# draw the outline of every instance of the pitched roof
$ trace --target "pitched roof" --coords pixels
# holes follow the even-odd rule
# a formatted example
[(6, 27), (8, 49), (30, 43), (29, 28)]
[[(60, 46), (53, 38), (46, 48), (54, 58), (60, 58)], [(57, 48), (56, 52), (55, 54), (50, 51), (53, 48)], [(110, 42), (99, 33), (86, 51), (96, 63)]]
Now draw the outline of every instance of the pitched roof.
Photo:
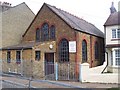
[(119, 12), (115, 12), (111, 14), (110, 15), (106, 21), (104, 25), (105, 26), (118, 25), (120, 25), (120, 20), (118, 20), (120, 17), (120, 10)]
[(15, 6), (11, 7), (8, 9), (2, 12), (5, 13), (9, 11), (9, 10), (14, 9), (17, 7), (23, 7), (24, 4), (31, 12), (32, 13), (35, 15), (33, 12), (28, 6), (25, 2), (23, 2)]
[[(102, 31), (101, 31), (96, 27), (92, 24), (86, 21), (71, 14), (67, 12), (57, 8), (54, 6), (52, 6), (48, 4), (44, 3), (42, 7), (45, 5), (51, 10), (58, 16), (62, 19), (72, 28), (79, 31), (94, 35), (100, 37), (104, 38), (104, 35)], [(35, 17), (31, 24), (26, 31), (23, 36), (24, 38), (24, 36), (27, 32), (32, 24), (39, 13), (40, 13), (41, 10), (41, 8)]]
[(26, 43), (22, 43), (15, 45), (5, 47), (1, 49), (0, 50), (15, 50), (28, 49), (32, 49), (33, 46), (34, 48), (34, 46), (39, 44), (39, 42), (37, 43), (33, 42), (30, 42)]
[(52, 6), (48, 4), (46, 4), (51, 10), (59, 16), (69, 25), (74, 29), (76, 29), (76, 30), (91, 34), (96, 36), (103, 37), (104, 37), (104, 35), (102, 31), (101, 31), (96, 27), (92, 24), (86, 21), (71, 14), (67, 12), (57, 8), (54, 6)]

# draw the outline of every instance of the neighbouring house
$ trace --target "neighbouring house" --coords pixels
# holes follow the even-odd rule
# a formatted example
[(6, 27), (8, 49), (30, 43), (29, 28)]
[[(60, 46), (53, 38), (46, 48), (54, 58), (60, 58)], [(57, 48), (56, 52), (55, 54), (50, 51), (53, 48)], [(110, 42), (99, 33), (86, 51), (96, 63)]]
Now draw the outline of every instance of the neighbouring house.
[[(75, 66), (71, 67), (71, 68), (75, 67), (76, 69), (77, 70), (77, 64), (80, 63), (85, 63), (85, 62), (89, 63), (91, 68), (94, 67), (98, 66), (103, 64), (104, 60), (104, 34), (96, 27), (92, 24), (67, 12), (45, 3), (43, 5), (24, 34), (23, 35), (23, 39), (22, 37), (21, 43), (14, 45), (2, 48), (2, 58), (4, 61), (3, 66), (4, 64), (3, 71), (4, 72), (9, 72), (7, 71), (13, 72), (25, 74), (27, 75), (32, 74), (33, 77), (37, 77), (38, 78), (43, 77), (50, 73), (46, 73), (48, 70), (53, 69), (53, 71), (51, 72), (54, 72), (54, 65), (53, 66), (53, 68), (51, 68), (48, 66), (46, 67), (45, 63), (49, 63), (53, 64), (56, 63), (63, 64), (65, 66), (71, 63), (75, 63)], [(22, 67), (22, 71), (21, 73), (18, 69), (19, 65), (21, 69)], [(21, 62), (23, 64), (20, 66)], [(14, 62), (11, 61), (14, 60)], [(75, 71), (78, 72), (80, 72), (79, 71)], [(64, 70), (66, 69), (65, 67)]]
[(111, 12), (109, 16), (104, 25), (105, 37), (105, 43), (107, 55), (106, 55), (108, 58), (107, 57), (108, 61), (108, 66), (107, 70), (111, 72), (118, 72), (119, 69), (118, 69), (120, 65), (120, 20), (119, 22), (120, 15), (120, 11), (117, 12), (117, 11), (114, 6), (114, 4), (112, 1), (112, 7), (111, 5), (110, 12)]
[(16, 6), (12, 7), (10, 3), (4, 2), (2, 3), (0, 3), (0, 17), (1, 21), (0, 30), (1, 34), (0, 41), (0, 48), (8, 46), (15, 45), (20, 43), (22, 39), (22, 36), (25, 32), (27, 28), (30, 24), (35, 16), (35, 15), (28, 6), (24, 3), (22, 3)]

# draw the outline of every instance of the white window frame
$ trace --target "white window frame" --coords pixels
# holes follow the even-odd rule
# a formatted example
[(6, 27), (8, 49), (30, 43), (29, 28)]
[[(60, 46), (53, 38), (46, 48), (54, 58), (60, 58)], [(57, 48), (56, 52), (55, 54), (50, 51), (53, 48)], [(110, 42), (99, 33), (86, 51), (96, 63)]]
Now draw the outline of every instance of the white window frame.
[[(120, 37), (118, 37), (118, 30), (120, 33), (120, 29), (112, 29), (112, 39), (120, 39)], [(117, 37), (113, 37), (113, 30), (115, 30), (115, 36)]]
[(116, 65), (116, 58), (120, 58), (120, 57), (116, 57), (116, 50), (120, 50), (120, 48), (116, 48), (112, 50), (113, 58), (113, 65), (111, 66), (116, 67), (120, 67), (120, 65)]
[[(116, 63), (117, 60), (116, 59), (120, 59), (120, 56), (115, 56), (115, 64), (116, 66), (120, 66), (120, 65), (116, 65), (117, 63)], [(118, 51), (119, 50), (120, 51), (120, 49), (115, 50), (115, 55), (116, 55), (116, 51)], [(120, 52), (119, 53), (120, 53)]]

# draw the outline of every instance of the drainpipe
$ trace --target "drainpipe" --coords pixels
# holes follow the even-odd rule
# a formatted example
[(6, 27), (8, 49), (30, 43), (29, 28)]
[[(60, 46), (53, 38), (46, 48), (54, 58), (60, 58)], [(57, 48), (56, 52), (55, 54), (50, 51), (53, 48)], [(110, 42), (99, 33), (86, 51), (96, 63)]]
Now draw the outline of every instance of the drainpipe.
[(104, 72), (108, 65), (108, 52), (104, 52), (107, 54), (107, 63), (105, 67), (101, 73), (105, 73)]

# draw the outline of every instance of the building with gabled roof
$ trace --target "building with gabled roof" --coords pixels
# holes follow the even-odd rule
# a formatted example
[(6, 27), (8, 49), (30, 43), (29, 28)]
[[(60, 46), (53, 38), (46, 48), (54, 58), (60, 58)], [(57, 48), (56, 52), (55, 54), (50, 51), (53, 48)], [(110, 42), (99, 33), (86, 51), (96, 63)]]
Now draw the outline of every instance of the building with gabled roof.
[(2, 33), (2, 38), (1, 36), (2, 40), (0, 42), (0, 48), (3, 47), (14, 45), (19, 44), (21, 42), (22, 36), (26, 30), (27, 28), (30, 24), (35, 16), (35, 15), (28, 6), (24, 3), (22, 3), (16, 6), (12, 7), (10, 3), (10, 6), (9, 3), (5, 3), (4, 1), (4, 3), (0, 5), (2, 11), (0, 16), (2, 21), (2, 25), (0, 27), (2, 29), (0, 29)]
[[(9, 61), (12, 60), (16, 60), (16, 63), (19, 62), (19, 65), (22, 61), (20, 60), (27, 60), (27, 62), (31, 61), (32, 63), (26, 66), (29, 69), (30, 67), (32, 72), (31, 72), (33, 77), (44, 77), (47, 75), (54, 73), (54, 66), (53, 64), (51, 68), (50, 66), (52, 65), (47, 66), (45, 65), (50, 63), (52, 64), (56, 63), (61, 64), (65, 64), (65, 66), (69, 64), (74, 63), (75, 64), (74, 68), (75, 68), (74, 74), (77, 74), (76, 77), (77, 78), (79, 72), (77, 64), (80, 63), (85, 63), (85, 62), (89, 63), (91, 68), (94, 67), (98, 66), (103, 64), (104, 60), (104, 34), (96, 27), (92, 24), (67, 12), (45, 3), (43, 5), (24, 34), (23, 35), (23, 39), (22, 37), (21, 43), (17, 44), (16, 45), (2, 48), (3, 54), (3, 59), (10, 62), (7, 63), (13, 63)], [(28, 73), (28, 72), (30, 70), (26, 70), (24, 66), (23, 72), (23, 74)], [(6, 55), (11, 53), (8, 53), (11, 52), (12, 56), (8, 61), (7, 58), (11, 55)], [(4, 68), (4, 71), (7, 72), (8, 68)], [(32, 64), (32, 68), (30, 65)], [(8, 50), (9, 52), (7, 53)], [(25, 66), (27, 65), (22, 65)], [(52, 72), (47, 72), (50, 71)]]
[(104, 25), (105, 37), (105, 41), (106, 51), (108, 55), (107, 58), (108, 56), (107, 60), (108, 64), (108, 68), (107, 68), (109, 72), (113, 72), (117, 73), (119, 72), (118, 68), (119, 70), (120, 62), (120, 19), (119, 21), (120, 15), (120, 11), (117, 11), (114, 6), (114, 4), (112, 1), (112, 7), (111, 5), (110, 12), (111, 12), (109, 16)]

